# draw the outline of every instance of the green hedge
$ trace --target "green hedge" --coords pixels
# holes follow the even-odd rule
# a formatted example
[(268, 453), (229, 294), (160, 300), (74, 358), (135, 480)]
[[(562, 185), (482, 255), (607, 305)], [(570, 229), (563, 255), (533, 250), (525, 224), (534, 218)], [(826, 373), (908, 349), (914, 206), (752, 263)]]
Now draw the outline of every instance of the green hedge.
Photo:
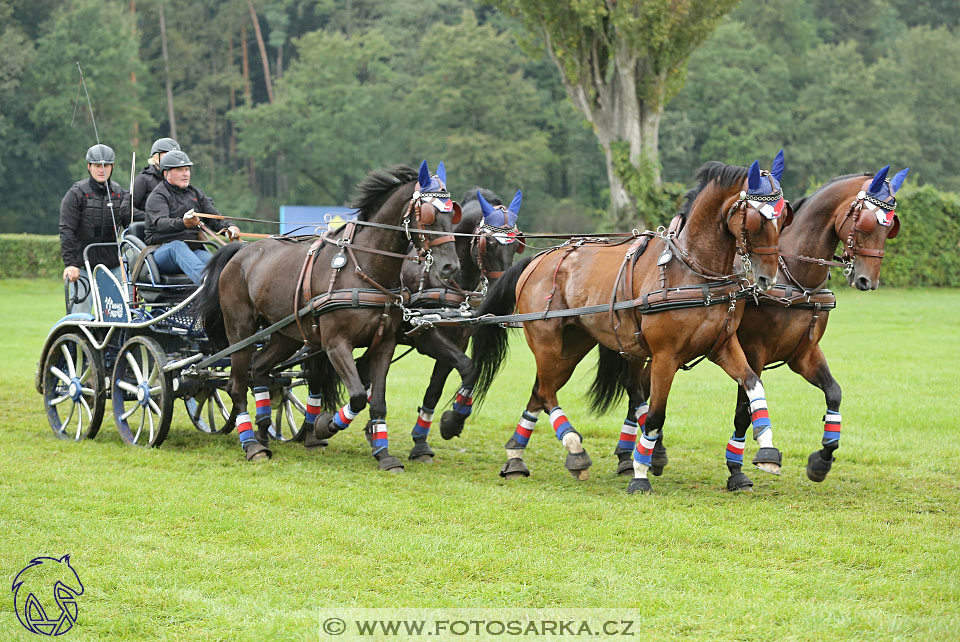
[(905, 186), (897, 195), (898, 205), (897, 211), (901, 224), (900, 233), (896, 238), (887, 241), (881, 274), (881, 285), (896, 287), (921, 286), (960, 287), (960, 196), (954, 193), (942, 192), (929, 185), (918, 187)]
[(64, 268), (60, 254), (59, 237), (27, 234), (0, 234), (0, 278), (60, 278)]

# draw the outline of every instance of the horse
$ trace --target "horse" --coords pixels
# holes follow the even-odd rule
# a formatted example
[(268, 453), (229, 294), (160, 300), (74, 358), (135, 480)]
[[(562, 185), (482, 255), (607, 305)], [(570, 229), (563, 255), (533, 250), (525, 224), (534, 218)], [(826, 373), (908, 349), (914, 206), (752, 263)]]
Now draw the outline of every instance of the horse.
[[(597, 343), (633, 359), (630, 366), (639, 372), (646, 357), (651, 359), (652, 378), (650, 409), (633, 457), (634, 476), (627, 488), (628, 493), (653, 491), (647, 475), (652, 449), (664, 425), (667, 398), (676, 370), (693, 358), (706, 355), (745, 388), (754, 409), (754, 432), (762, 441), (771, 428), (760, 379), (749, 366), (735, 335), (747, 289), (746, 279), (733, 275), (734, 256), (740, 254), (752, 269), (757, 288), (764, 291), (773, 285), (777, 270), (777, 246), (781, 228), (790, 222), (791, 213), (778, 183), (784, 168), (782, 150), (769, 173), (761, 171), (756, 161), (748, 168), (708, 161), (695, 175), (699, 185), (687, 192), (680, 231), (674, 234), (638, 233), (629, 246), (579, 239), (515, 264), (488, 293), (479, 315), (504, 315), (516, 309), (538, 369), (531, 396), (506, 447), (508, 460), (499, 473), (506, 478), (530, 476), (522, 457), (540, 413), (548, 412), (556, 436), (568, 451), (564, 467), (579, 480), (587, 479), (592, 461), (582, 445), (582, 439), (558, 403), (557, 392), (570, 378), (576, 366)], [(498, 324), (481, 324), (474, 336), (472, 356), (479, 376), (474, 389), (477, 400), (483, 400), (507, 352), (507, 331)]]
[[(780, 265), (776, 285), (768, 292), (759, 294), (755, 303), (749, 299), (737, 335), (750, 367), (756, 372), (785, 364), (824, 393), (826, 408), (821, 449), (810, 454), (806, 469), (806, 476), (815, 483), (824, 481), (834, 462), (834, 453), (840, 446), (842, 390), (831, 372), (819, 343), (826, 330), (829, 314), (836, 301), (832, 292), (823, 289), (828, 280), (831, 267), (843, 267), (848, 285), (862, 291), (875, 290), (879, 285), (879, 276), (886, 240), (897, 236), (900, 226), (895, 195), (905, 180), (909, 169), (904, 169), (888, 180), (889, 164), (875, 173), (850, 174), (835, 178), (796, 202), (794, 223), (780, 238)], [(642, 424), (645, 385), (630, 383), (628, 366), (617, 353), (601, 348), (594, 388), (598, 390), (610, 385), (610, 373), (619, 371), (631, 395), (623, 430), (636, 431), (638, 412)], [(780, 474), (781, 456), (777, 452), (759, 453), (753, 462), (760, 470)], [(749, 402), (739, 390), (734, 423), (735, 432), (750, 421)], [(668, 460), (661, 438), (654, 449), (651, 473), (660, 475)], [(615, 450), (620, 460), (618, 472), (623, 473), (625, 453), (621, 442)], [(832, 259), (839, 243), (844, 247), (838, 263)]]
[[(489, 286), (503, 275), (513, 262), (515, 255), (524, 251), (524, 237), (516, 225), (522, 201), (522, 192), (518, 189), (509, 206), (505, 206), (499, 197), (490, 190), (477, 187), (466, 192), (461, 201), (464, 216), (454, 230), (464, 236), (457, 236), (456, 248), (460, 263), (460, 273), (455, 291), (435, 273), (424, 273), (423, 269), (412, 263), (405, 264), (402, 274), (403, 284), (413, 284), (410, 307), (456, 306), (463, 304), (473, 294), (482, 299)], [(473, 378), (473, 363), (465, 353), (471, 332), (466, 326), (454, 327), (433, 327), (416, 332), (406, 339), (417, 351), (435, 360), (429, 384), (424, 394), (411, 435), (414, 445), (409, 454), (410, 461), (431, 462), (434, 454), (427, 441), (437, 406), (449, 373), (455, 368), (464, 382)], [(442, 415), (440, 425), (441, 436), (446, 440), (460, 435), (473, 407), (473, 394), (469, 387), (462, 384), (456, 395), (453, 407)]]
[[(251, 363), (253, 345), (232, 352), (228, 388), (233, 404), (230, 422), (234, 421), (248, 462), (272, 456), (265, 442), (270, 422), (269, 370), (305, 345), (323, 349), (304, 366), (310, 392), (305, 423), (311, 428), (305, 437), (316, 442), (345, 429), (369, 402), (353, 358), (354, 347), (366, 347), (373, 383), (367, 436), (379, 469), (401, 472), (404, 464), (389, 453), (386, 418), (385, 383), (401, 317), (400, 272), (411, 240), (418, 251), (416, 259), (430, 265), (443, 279), (455, 278), (459, 268), (451, 232), (461, 210), (446, 190), (446, 173), (442, 161), (433, 175), (424, 160), (418, 172), (404, 165), (370, 173), (357, 187), (351, 206), (358, 209), (357, 219), (308, 243), (276, 236), (243, 246), (233, 244), (219, 251), (208, 265), (198, 307), (212, 345), (234, 344), (254, 334), (259, 327), (272, 325), (307, 305), (311, 313), (275, 331)], [(254, 434), (246, 406), (248, 370), (256, 402), (258, 434)], [(350, 401), (340, 408), (340, 382), (346, 386)]]

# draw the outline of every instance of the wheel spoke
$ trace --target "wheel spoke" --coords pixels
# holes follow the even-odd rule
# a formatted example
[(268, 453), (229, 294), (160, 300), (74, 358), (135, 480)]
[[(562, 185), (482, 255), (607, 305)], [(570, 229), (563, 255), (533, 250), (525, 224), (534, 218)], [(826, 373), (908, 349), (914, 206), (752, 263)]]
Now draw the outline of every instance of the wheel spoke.
[(144, 381), (144, 379), (139, 365), (131, 352), (126, 352), (126, 359), (129, 364), (138, 384)]
[(73, 380), (68, 376), (61, 370), (55, 366), (50, 366), (50, 372), (67, 385), (69, 386)]
[(121, 420), (124, 421), (128, 419), (131, 415), (135, 413), (138, 408), (140, 407), (138, 403), (134, 403), (130, 409), (123, 413), (120, 417)]
[(161, 392), (161, 388), (160, 386), (156, 386), (151, 388), (150, 387), (149, 391), (151, 395), (156, 395), (160, 393)]
[[(82, 432), (82, 412), (78, 412), (77, 430), (75, 439), (78, 441), (80, 440)], [(92, 412), (89, 405), (83, 397), (80, 398), (80, 403), (87, 412), (90, 424), (92, 422)]]
[(61, 351), (65, 358), (70, 378), (76, 377), (76, 369), (74, 364), (74, 360), (67, 347), (66, 342), (61, 344)]
[[(81, 345), (77, 345), (77, 352), (74, 366), (77, 373), (85, 372), (89, 367), (85, 367), (84, 358), (84, 352)], [(79, 377), (80, 379), (79, 375), (74, 375)]]
[(132, 394), (137, 394), (138, 390), (138, 387), (131, 384), (123, 380), (119, 380), (116, 385), (121, 389)]
[(80, 389), (82, 390), (80, 391), (84, 394), (83, 395), (91, 396), (95, 395), (95, 390), (91, 388), (84, 387)]
[(63, 395), (54, 399), (49, 402), (49, 405), (53, 406), (57, 406), (58, 405), (64, 401), (68, 400), (71, 397), (68, 395)]
[[(146, 418), (146, 414), (147, 414), (146, 410), (140, 407), (143, 411), (141, 414), (141, 419), (140, 424), (137, 431), (132, 440), (135, 445), (138, 440), (144, 426)], [(140, 406), (134, 406), (135, 409)]]
[(153, 414), (146, 409), (145, 408), (145, 412), (149, 419), (150, 430), (149, 435), (149, 441), (148, 443), (152, 444), (154, 440), (154, 434), (155, 436), (154, 427)]
[(148, 399), (148, 403), (151, 409), (159, 416), (162, 414), (159, 407), (153, 399)]
[(74, 413), (78, 404), (74, 402), (71, 407), (70, 412), (66, 420), (61, 423), (60, 431), (65, 433), (67, 427), (71, 422)]

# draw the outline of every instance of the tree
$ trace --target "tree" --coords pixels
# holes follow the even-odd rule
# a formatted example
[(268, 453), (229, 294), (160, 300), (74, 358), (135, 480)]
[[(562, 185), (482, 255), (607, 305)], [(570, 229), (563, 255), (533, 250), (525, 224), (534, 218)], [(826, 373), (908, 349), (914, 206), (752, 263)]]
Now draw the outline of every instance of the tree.
[(610, 188), (612, 225), (616, 228), (633, 221), (637, 211), (637, 196), (660, 185), (658, 146), (660, 121), (665, 106), (683, 84), (687, 59), (693, 51), (717, 26), (721, 18), (735, 6), (738, 0), (592, 0), (544, 2), (540, 0), (497, 0), (495, 4), (522, 17), (528, 28), (537, 36), (560, 71), (569, 97), (592, 125), (605, 155)]

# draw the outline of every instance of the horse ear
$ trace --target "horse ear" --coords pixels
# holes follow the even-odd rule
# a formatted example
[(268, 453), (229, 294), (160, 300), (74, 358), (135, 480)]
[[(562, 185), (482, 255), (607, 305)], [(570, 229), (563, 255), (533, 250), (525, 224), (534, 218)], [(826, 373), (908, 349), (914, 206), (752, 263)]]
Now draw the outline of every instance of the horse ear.
[(482, 213), (484, 219), (487, 219), (493, 212), (493, 207), (486, 200), (478, 190), (477, 195), (478, 201), (480, 205)]
[(429, 185), (430, 181), (430, 174), (427, 162), (428, 161), (424, 160), (421, 165), (419, 169), (418, 182), (421, 188), (425, 188)]
[(70, 555), (66, 554), (59, 560), (61, 563), (65, 563), (69, 564), (70, 559)]
[(778, 182), (780, 182), (785, 169), (784, 156), (784, 151), (782, 148), (776, 156), (773, 162), (771, 170), (771, 174), (775, 177)]
[(906, 178), (910, 168), (905, 168), (896, 174), (891, 181), (891, 192), (895, 194), (902, 186)]
[(748, 172), (748, 189), (752, 191), (759, 189), (761, 178), (758, 160), (755, 160), (750, 166)]
[(437, 175), (445, 187), (446, 185), (446, 174), (445, 167), (443, 161), (440, 161), (437, 167)]
[(518, 215), (520, 210), (522, 199), (522, 191), (518, 189), (509, 206), (508, 210), (513, 212), (516, 215)]
[(878, 194), (882, 188), (890, 167), (889, 163), (888, 165), (879, 170), (875, 176), (868, 189), (868, 193)]

